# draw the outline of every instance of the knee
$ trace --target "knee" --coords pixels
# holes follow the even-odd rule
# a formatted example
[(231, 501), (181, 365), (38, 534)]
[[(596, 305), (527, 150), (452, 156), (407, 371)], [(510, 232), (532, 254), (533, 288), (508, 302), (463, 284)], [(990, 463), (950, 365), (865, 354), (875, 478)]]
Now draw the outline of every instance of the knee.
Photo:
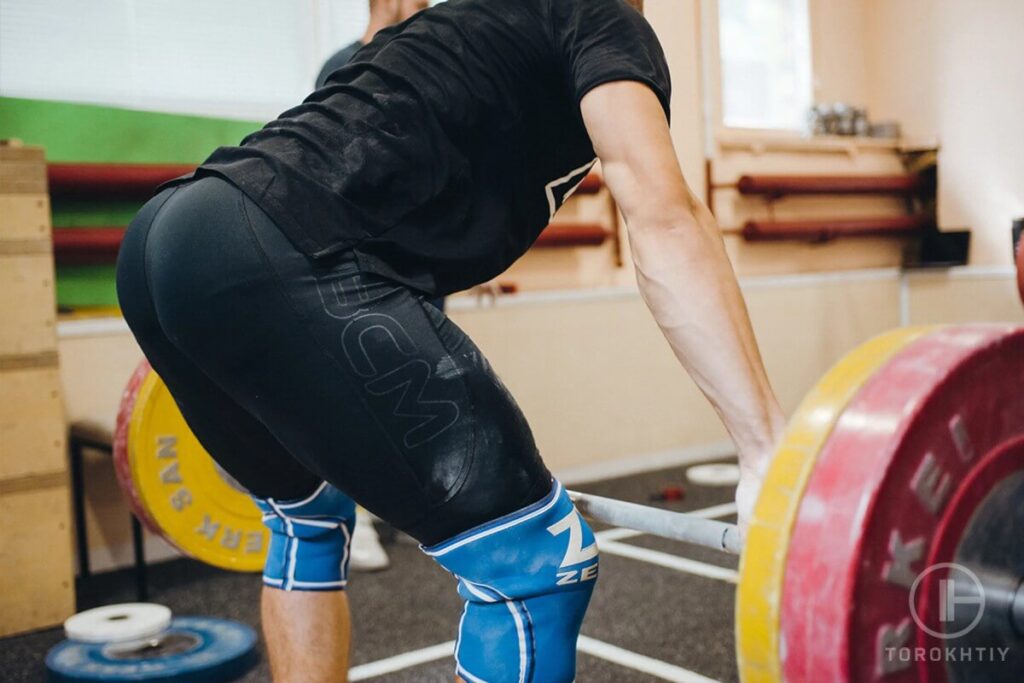
[(342, 590), (346, 585), (352, 532), (355, 520), (355, 502), (325, 481), (310, 497), (296, 501), (281, 501), (274, 499), (254, 499), (263, 513), (263, 522), (270, 530), (271, 534), (263, 577), (264, 584), (284, 590), (321, 591)]
[(576, 510), (561, 485), (556, 481), (549, 496), (526, 508), (469, 531), (439, 545), (424, 550), (459, 579), (459, 593), (466, 602), (456, 654), (459, 674), (468, 681), (481, 680), (492, 682), (535, 680), (556, 683), (574, 681), (576, 640), (598, 576), (598, 551), (594, 534)]

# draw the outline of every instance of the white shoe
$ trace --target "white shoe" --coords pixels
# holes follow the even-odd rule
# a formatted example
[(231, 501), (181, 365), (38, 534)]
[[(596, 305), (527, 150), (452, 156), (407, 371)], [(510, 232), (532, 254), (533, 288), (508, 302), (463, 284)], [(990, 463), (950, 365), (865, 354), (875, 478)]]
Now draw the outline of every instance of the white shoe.
[(352, 570), (369, 572), (382, 570), (388, 568), (390, 563), (388, 556), (381, 544), (370, 515), (364, 510), (360, 509), (357, 515), (350, 548), (351, 557), (350, 566)]

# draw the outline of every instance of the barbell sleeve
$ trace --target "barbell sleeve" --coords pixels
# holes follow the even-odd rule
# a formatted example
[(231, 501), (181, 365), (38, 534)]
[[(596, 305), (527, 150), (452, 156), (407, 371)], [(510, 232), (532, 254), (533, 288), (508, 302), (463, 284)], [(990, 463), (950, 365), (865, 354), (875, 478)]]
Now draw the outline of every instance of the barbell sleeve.
[(1011, 614), (1011, 620), (1014, 627), (1019, 638), (1024, 638), (1024, 581), (1023, 579), (1015, 594), (1013, 600)]
[(985, 618), (993, 618), (998, 621), (1004, 622), (1008, 621), (1017, 639), (1024, 642), (1024, 579), (1017, 577), (1012, 588), (1005, 585), (992, 585), (983, 579), (983, 589), (985, 600)]
[(627, 528), (738, 555), (742, 547), (737, 525), (686, 514), (573, 491), (568, 493), (582, 515), (588, 518), (618, 527)]
[(983, 599), (983, 619), (998, 624), (999, 630), (1004, 630), (1007, 622), (1018, 640), (1024, 641), (1024, 577), (1006, 572), (1006, 568), (991, 568), (984, 565), (968, 564), (959, 566), (961, 570), (969, 570), (976, 580), (966, 580), (961, 576), (955, 580), (953, 594), (961, 596), (979, 597)]

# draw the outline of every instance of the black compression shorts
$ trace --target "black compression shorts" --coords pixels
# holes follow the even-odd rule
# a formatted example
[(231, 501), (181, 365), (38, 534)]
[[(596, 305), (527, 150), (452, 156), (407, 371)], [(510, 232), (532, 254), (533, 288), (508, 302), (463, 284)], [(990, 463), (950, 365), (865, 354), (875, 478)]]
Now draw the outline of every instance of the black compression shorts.
[(452, 321), (408, 287), (364, 271), (349, 252), (314, 262), (295, 249), (265, 213), (232, 184), (214, 176), (162, 191), (142, 209), (126, 233), (118, 262), (117, 289), (124, 316), (145, 354), (174, 397), (192, 430), (217, 463), (256, 496), (290, 500), (307, 495), (325, 479), (375, 514), (428, 546), (527, 505), (549, 493), (551, 483), (523, 414), (475, 345)]

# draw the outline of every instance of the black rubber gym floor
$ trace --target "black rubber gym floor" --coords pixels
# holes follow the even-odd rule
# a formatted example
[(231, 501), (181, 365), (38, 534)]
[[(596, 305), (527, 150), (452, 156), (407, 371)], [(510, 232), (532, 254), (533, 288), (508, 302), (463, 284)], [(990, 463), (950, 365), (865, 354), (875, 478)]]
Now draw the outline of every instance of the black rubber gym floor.
[[(676, 542), (645, 536), (601, 540), (601, 574), (583, 629), (576, 679), (582, 683), (640, 683), (665, 680), (698, 683), (737, 681), (733, 634), (733, 586), (730, 575), (736, 567), (736, 558)], [(354, 628), (352, 665), (359, 667), (438, 645), (454, 639), (461, 608), (453, 580), (419, 551), (413, 541), (401, 536), (385, 540), (392, 567), (380, 573), (352, 573), (349, 589)], [(150, 570), (151, 601), (168, 605), (176, 615), (200, 614), (234, 619), (259, 627), (259, 577), (221, 571), (187, 559), (154, 565)], [(700, 487), (686, 483), (684, 467), (576, 486), (581, 491), (684, 511), (697, 510), (732, 502), (733, 489)], [(48, 649), (64, 638), (60, 628), (0, 640), (0, 678), (11, 683), (45, 681), (43, 660)], [(133, 580), (129, 570), (95, 576), (79, 587), (79, 609), (133, 600)], [(381, 675), (354, 679), (381, 683), (453, 681), (452, 658), (435, 655), (433, 661)], [(650, 500), (668, 485), (684, 488), (683, 500), (667, 504)], [(251, 683), (270, 681), (266, 658), (240, 681)], [(731, 515), (718, 518), (735, 522)]]

